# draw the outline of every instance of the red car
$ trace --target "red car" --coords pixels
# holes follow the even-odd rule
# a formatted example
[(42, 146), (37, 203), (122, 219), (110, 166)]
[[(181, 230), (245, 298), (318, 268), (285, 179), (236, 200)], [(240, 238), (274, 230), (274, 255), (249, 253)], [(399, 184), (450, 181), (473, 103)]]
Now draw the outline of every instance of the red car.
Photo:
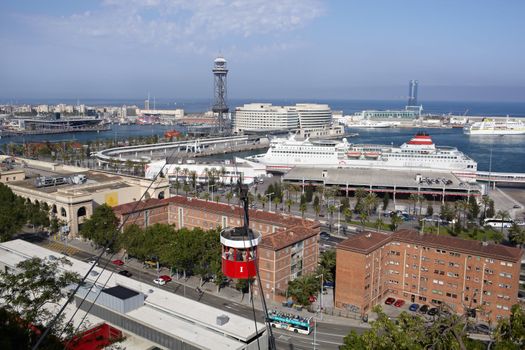
[(391, 297), (390, 297), (386, 299), (385, 304), (388, 305), (392, 305), (395, 301), (395, 299)]
[(405, 303), (405, 301), (400, 299), (398, 299), (394, 304), (394, 306), (400, 308), (398, 307), (402, 307)]
[(172, 278), (170, 276), (166, 275), (162, 275), (153, 281), (155, 284), (164, 285), (168, 282), (172, 281)]
[(112, 263), (118, 266), (120, 266), (124, 265), (124, 262), (122, 260), (118, 259), (114, 260), (113, 259)]

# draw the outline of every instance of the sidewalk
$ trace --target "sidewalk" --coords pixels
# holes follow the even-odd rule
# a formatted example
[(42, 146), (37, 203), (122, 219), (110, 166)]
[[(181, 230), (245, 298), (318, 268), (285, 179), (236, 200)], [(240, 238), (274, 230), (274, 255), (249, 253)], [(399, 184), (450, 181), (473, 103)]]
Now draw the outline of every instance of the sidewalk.
[[(360, 320), (324, 314), (322, 315), (309, 312), (305, 309), (298, 311), (293, 308), (283, 307), (282, 304), (274, 302), (270, 300), (266, 300), (268, 309), (274, 309), (284, 312), (289, 312), (306, 317), (316, 316), (317, 320), (322, 320), (322, 322), (361, 328), (370, 328), (369, 324), (365, 323)], [(231, 287), (222, 287), (219, 293), (215, 284), (211, 282), (205, 282), (200, 288), (206, 293), (224, 299), (225, 302), (251, 307), (251, 303), (249, 294), (242, 295), (239, 291)], [(186, 297), (194, 299), (191, 296), (200, 284), (200, 277), (192, 276), (185, 279), (181, 276), (175, 275), (173, 281), (193, 292), (186, 294)], [(68, 245), (90, 254), (100, 254), (101, 250), (94, 249), (89, 242), (78, 239), (68, 240)], [(123, 256), (116, 254), (112, 259), (121, 259), (126, 261), (126, 265), (137, 270), (141, 270), (145, 274), (149, 274), (154, 275), (155, 270), (144, 268), (142, 263), (134, 259), (125, 260)], [(259, 296), (254, 296), (254, 305), (257, 310), (262, 311), (262, 302)], [(170, 274), (169, 268), (161, 268), (157, 274), (159, 275), (166, 274)], [(103, 258), (108, 259), (109, 255), (104, 253)], [(223, 305), (228, 308), (228, 304), (224, 303)]]

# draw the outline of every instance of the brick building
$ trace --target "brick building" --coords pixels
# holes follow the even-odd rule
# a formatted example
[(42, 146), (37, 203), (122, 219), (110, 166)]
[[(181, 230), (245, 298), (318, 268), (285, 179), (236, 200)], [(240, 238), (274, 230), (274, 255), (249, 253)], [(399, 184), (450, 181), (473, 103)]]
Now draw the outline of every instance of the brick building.
[[(262, 233), (262, 240), (258, 247), (259, 267), (261, 281), (266, 298), (278, 301), (283, 300), (289, 281), (299, 276), (314, 272), (317, 266), (319, 256), (318, 245), (320, 228), (317, 221), (309, 220), (298, 217), (259, 210), (249, 210), (250, 228)], [(219, 227), (234, 227), (243, 225), (243, 209), (238, 206), (179, 196), (164, 199), (151, 199), (138, 203), (130, 203), (114, 207), (115, 214), (121, 221), (125, 221), (124, 227), (134, 224), (144, 227), (157, 223), (171, 224), (176, 228), (192, 228), (213, 229)]]
[(510, 314), (510, 307), (517, 302), (519, 284), (520, 262), (523, 251), (517, 248), (462, 239), (452, 237), (421, 234), (413, 230), (400, 230), (390, 235), (373, 232), (366, 232), (343, 241), (337, 247), (335, 307), (350, 309), (365, 314), (375, 305), (380, 303), (387, 296), (403, 299), (409, 303), (427, 304), (433, 306), (445, 303), (458, 313), (463, 313), (468, 309), (477, 309), (476, 317), (481, 320), (495, 321)]

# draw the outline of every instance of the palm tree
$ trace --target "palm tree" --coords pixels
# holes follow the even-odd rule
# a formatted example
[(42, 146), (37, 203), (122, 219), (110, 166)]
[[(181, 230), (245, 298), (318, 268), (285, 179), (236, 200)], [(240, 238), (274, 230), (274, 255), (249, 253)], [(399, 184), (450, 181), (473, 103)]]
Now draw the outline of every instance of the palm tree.
[(371, 212), (377, 207), (378, 203), (378, 198), (376, 194), (372, 192), (371, 192), (367, 194), (364, 200), (365, 200), (365, 205), (367, 212), (368, 216), (370, 216)]
[(178, 180), (173, 184), (173, 188), (177, 189), (176, 190), (176, 195), (180, 194), (179, 193), (179, 190), (181, 186), (181, 184)]
[(375, 225), (377, 229), (377, 232), (379, 232), (382, 227), (384, 223), (381, 217), (382, 216), (378, 216), (378, 217), (375, 222)]
[(210, 193), (206, 191), (203, 193), (203, 199), (206, 199), (204, 200), (209, 201), (210, 197)]
[(187, 198), (188, 194), (188, 193), (190, 190), (191, 189), (189, 184), (185, 181), (184, 180), (183, 189)]
[[(510, 215), (508, 211), (500, 210), (498, 210), (496, 214), (496, 218), (498, 218), (502, 220), (502, 221), (506, 221), (506, 220), (510, 219)], [(501, 225), (501, 232), (503, 235), (503, 222)]]
[(190, 173), (192, 186), (194, 191), (196, 191), (197, 175), (196, 171), (191, 171)]
[(368, 221), (368, 217), (369, 217), (367, 212), (362, 212), (359, 214), (361, 225), (362, 225), (362, 229), (364, 232), (364, 227), (365, 225)]
[(301, 203), (299, 208), (300, 212), (301, 210), (302, 218), (304, 218), (304, 214), (307, 209), (307, 204), (305, 203)]
[(292, 212), (291, 211), (291, 207), (294, 203), (294, 202), (291, 198), (287, 198), (289, 199), (286, 199), (285, 204), (286, 205), (288, 209), (288, 213)]
[(334, 205), (330, 205), (327, 209), (330, 216), (330, 227), (332, 226), (333, 218), (333, 216), (335, 212), (337, 209), (338, 208)]
[(412, 193), (411, 195), (410, 193), (409, 199), (413, 204), (413, 215), (416, 215), (416, 206), (419, 201), (419, 195), (414, 193)]
[(481, 201), (483, 205), (483, 216), (480, 220), (480, 221), (486, 218), (486, 215), (487, 207), (490, 203), (491, 198), (487, 195), (483, 195), (481, 198)]
[(395, 212), (391, 218), (391, 223), (392, 229), (393, 231), (397, 230), (398, 226), (403, 222), (403, 219), (396, 213)]
[(261, 202), (263, 210), (265, 209), (265, 206), (268, 201), (268, 197), (266, 196), (261, 196), (260, 202)]
[(231, 200), (233, 197), (233, 193), (231, 192), (227, 192), (225, 196), (227, 200), (229, 206)]
[(275, 207), (274, 211), (277, 212), (278, 208), (278, 204), (282, 203), (281, 202), (281, 198), (277, 196), (274, 196), (272, 199), (273, 204), (274, 202), (274, 207)]
[(353, 211), (348, 207), (346, 208), (344, 208), (343, 213), (346, 222), (349, 223), (352, 221), (352, 217)]
[(316, 214), (316, 218), (318, 218), (321, 210), (321, 208), (319, 204), (320, 203), (314, 203), (313, 206), (313, 208)]

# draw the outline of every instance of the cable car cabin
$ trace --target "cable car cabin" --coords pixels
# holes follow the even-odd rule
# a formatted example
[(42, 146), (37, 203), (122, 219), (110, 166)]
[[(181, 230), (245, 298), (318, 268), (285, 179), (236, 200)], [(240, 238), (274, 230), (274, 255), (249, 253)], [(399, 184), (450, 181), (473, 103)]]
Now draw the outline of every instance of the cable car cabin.
[(222, 271), (224, 275), (230, 278), (241, 279), (247, 279), (256, 277), (256, 272), (257, 246), (261, 240), (261, 233), (249, 229), (248, 235), (245, 231), (244, 227), (226, 228), (221, 233), (220, 240), (222, 247)]

